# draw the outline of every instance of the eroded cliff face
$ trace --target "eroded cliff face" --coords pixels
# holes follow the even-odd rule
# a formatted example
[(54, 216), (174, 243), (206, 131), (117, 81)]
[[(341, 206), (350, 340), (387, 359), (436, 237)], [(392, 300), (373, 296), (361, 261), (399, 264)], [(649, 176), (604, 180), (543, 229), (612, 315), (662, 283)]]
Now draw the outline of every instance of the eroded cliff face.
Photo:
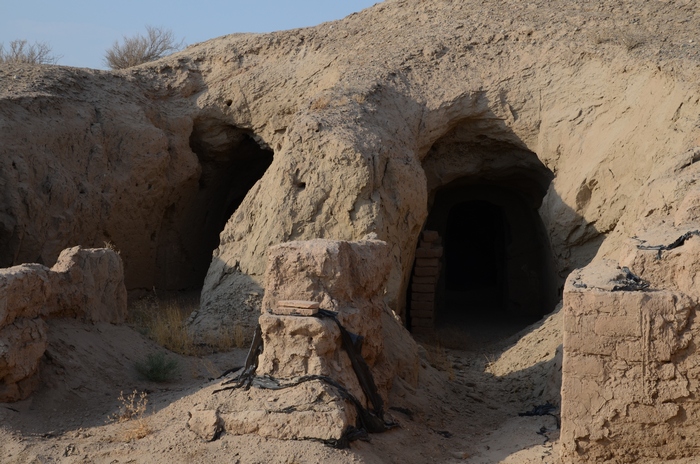
[[(390, 0), (342, 20), (307, 29), (259, 35), (235, 34), (199, 44), (157, 62), (116, 73), (56, 67), (0, 66), (0, 266), (30, 262), (53, 263), (63, 247), (101, 245), (107, 240), (121, 250), (128, 289), (203, 287), (200, 307), (189, 323), (196, 336), (235, 323), (250, 329), (258, 320), (263, 293), (261, 283), (269, 247), (283, 242), (319, 238), (338, 240), (380, 239), (388, 244), (390, 267), (385, 298), (391, 308), (402, 317), (419, 234), (447, 191), (452, 200), (469, 197), (475, 188), (519, 199), (502, 211), (524, 210), (542, 223), (533, 224), (531, 236), (552, 247), (539, 257), (543, 300), (558, 301), (566, 278), (573, 269), (606, 259), (629, 266), (651, 281), (660, 298), (683, 302), (681, 312), (691, 330), (696, 307), (692, 254), (683, 253), (660, 266), (651, 255), (630, 250), (629, 237), (651, 237), (661, 224), (666, 239), (699, 228), (697, 179), (700, 175), (699, 62), (695, 44), (699, 12), (694, 2), (603, 1), (592, 4), (564, 1), (444, 1)], [(596, 442), (584, 451), (597, 460), (611, 455), (604, 436), (584, 433), (597, 427), (571, 408), (569, 426), (582, 419), (580, 430), (569, 428), (564, 449), (572, 459), (578, 458), (575, 440)], [(644, 308), (638, 295), (595, 294), (569, 286), (569, 298), (606, 308), (623, 299), (631, 319)], [(657, 407), (659, 431), (678, 416), (685, 392), (665, 407), (643, 397), (628, 404)], [(695, 395), (694, 351), (681, 348), (673, 356)], [(564, 370), (573, 369), (576, 356), (599, 356), (587, 347), (564, 344)], [(568, 335), (591, 334), (615, 338), (617, 329), (570, 326)], [(598, 318), (584, 303), (565, 303), (565, 314)], [(529, 279), (526, 258), (511, 261), (526, 273), (511, 282), (525, 287)], [(599, 416), (607, 421), (629, 403), (611, 403)], [(653, 360), (659, 382), (667, 375), (666, 356)], [(632, 323), (620, 329), (636, 343), (644, 337)], [(616, 385), (601, 383), (583, 396), (589, 398)], [(582, 398), (570, 391), (562, 400), (572, 406)], [(621, 361), (638, 362), (630, 353), (615, 352)], [(593, 366), (608, 373), (604, 360)], [(636, 446), (632, 441), (613, 453)], [(664, 299), (663, 308), (678, 308)], [(627, 419), (613, 426), (624, 430)]]
[[(157, 62), (117, 73), (54, 67), (3, 67), (0, 106), (1, 265), (34, 261), (51, 263), (67, 245), (94, 246), (109, 241), (122, 251), (128, 288), (187, 288), (204, 283), (201, 310), (192, 317), (192, 329), (200, 335), (222, 324), (252, 325), (257, 318), (267, 247), (284, 241), (317, 238), (357, 240), (372, 232), (392, 248), (387, 302), (401, 315), (417, 242), (437, 191), (453, 183), (506, 185), (538, 209), (554, 253), (553, 289), (560, 288), (568, 272), (596, 257), (614, 256), (623, 238), (634, 234), (639, 222), (665, 221), (695, 183), (694, 147), (700, 146), (697, 84), (691, 79), (698, 66), (693, 54), (674, 43), (693, 36), (692, 21), (675, 25), (676, 8), (658, 4), (654, 10), (634, 2), (602, 2), (595, 11), (571, 2), (423, 2), (388, 1), (342, 20), (307, 29), (260, 35), (236, 34), (205, 42)], [(614, 18), (623, 12), (631, 20), (621, 28)], [(685, 16), (698, 17), (694, 5), (683, 5)]]

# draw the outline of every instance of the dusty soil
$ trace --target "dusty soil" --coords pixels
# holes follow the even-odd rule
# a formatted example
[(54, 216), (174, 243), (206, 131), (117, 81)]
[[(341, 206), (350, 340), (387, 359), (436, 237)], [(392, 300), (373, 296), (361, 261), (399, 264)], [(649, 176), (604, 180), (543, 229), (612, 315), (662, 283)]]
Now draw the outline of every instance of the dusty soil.
[[(401, 426), (382, 435), (372, 435), (369, 442), (355, 441), (347, 450), (337, 450), (312, 441), (284, 441), (261, 438), (255, 435), (233, 436), (225, 434), (213, 442), (203, 442), (187, 426), (188, 412), (216, 389), (222, 381), (211, 379), (227, 369), (242, 364), (247, 350), (242, 349), (201, 357), (186, 357), (168, 352), (168, 356), (178, 359), (181, 370), (174, 381), (162, 385), (141, 380), (133, 366), (148, 353), (164, 350), (131, 327), (108, 324), (87, 325), (69, 320), (50, 320), (50, 345), (41, 367), (43, 387), (27, 401), (0, 405), (0, 453), (3, 463), (94, 462), (122, 463), (235, 462), (245, 463), (338, 462), (410, 462), (527, 463), (556, 462), (558, 430), (553, 416), (521, 417), (517, 415), (556, 397), (547, 384), (551, 372), (556, 373), (554, 358), (560, 335), (560, 316), (555, 314), (545, 322), (536, 324), (508, 340), (470, 351), (448, 349), (425, 344), (419, 389), (400, 383), (393, 388), (389, 415)], [(134, 419), (120, 423), (109, 421), (120, 410), (119, 394), (147, 391), (148, 406), (143, 420)], [(146, 435), (142, 438), (132, 438), (139, 430)], [(519, 338), (517, 345), (508, 344)]]

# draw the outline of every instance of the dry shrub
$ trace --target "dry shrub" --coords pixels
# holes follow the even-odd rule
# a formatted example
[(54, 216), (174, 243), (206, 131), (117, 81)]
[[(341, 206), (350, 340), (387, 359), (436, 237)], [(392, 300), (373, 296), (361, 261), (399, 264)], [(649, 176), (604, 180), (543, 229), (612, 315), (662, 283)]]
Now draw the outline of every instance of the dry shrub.
[(183, 48), (184, 41), (177, 42), (172, 31), (158, 27), (146, 26), (147, 36), (138, 35), (131, 37), (123, 37), (122, 43), (115, 41), (111, 48), (106, 51), (104, 60), (106, 65), (111, 69), (124, 69), (148, 62), (156, 60)]
[(62, 56), (52, 55), (52, 49), (48, 44), (41, 42), (37, 42), (30, 44), (26, 39), (20, 39), (11, 41), (7, 50), (5, 49), (4, 44), (0, 43), (0, 64), (7, 63), (47, 64), (55, 64)]
[(159, 352), (149, 354), (145, 360), (136, 363), (135, 367), (140, 376), (151, 381), (160, 383), (170, 381), (176, 376), (180, 369), (179, 364), (176, 359), (166, 357), (165, 353)]
[(116, 254), (120, 255), (120, 251), (114, 244), (114, 243), (108, 240), (106, 241), (104, 241), (104, 248), (114, 251)]
[(120, 407), (118, 412), (111, 415), (108, 422), (120, 424), (133, 421), (134, 422), (122, 430), (119, 437), (122, 441), (129, 441), (143, 438), (153, 432), (147, 420), (144, 416), (146, 412), (148, 401), (146, 392), (139, 392), (135, 389), (132, 393), (125, 397), (122, 391), (117, 399), (120, 403)]
[(214, 351), (229, 351), (235, 348), (242, 348), (248, 345), (252, 340), (252, 335), (250, 338), (239, 321), (235, 321), (232, 325), (222, 325), (217, 332), (205, 335), (205, 343)]
[(246, 346), (252, 338), (244, 331), (243, 326), (236, 321), (233, 325), (222, 325), (216, 332), (206, 335), (202, 345), (195, 344), (194, 339), (187, 326), (187, 321), (192, 313), (199, 307), (198, 298), (160, 298), (154, 290), (151, 294), (133, 303), (129, 312), (129, 322), (135, 326), (139, 331), (153, 340), (160, 345), (174, 352), (189, 356), (198, 356), (212, 352), (229, 351), (234, 348)]
[(134, 419), (138, 419), (142, 418), (146, 412), (148, 402), (147, 393), (134, 390), (132, 393), (125, 397), (122, 390), (118, 398), (120, 405), (119, 411), (111, 415), (109, 419), (110, 422), (123, 423)]
[(180, 298), (160, 299), (154, 290), (152, 294), (135, 302), (129, 312), (129, 322), (135, 325), (146, 335), (160, 345), (172, 351), (186, 355), (199, 355), (199, 350), (195, 345), (193, 339), (186, 326), (186, 321), (192, 312), (197, 308), (197, 304)]

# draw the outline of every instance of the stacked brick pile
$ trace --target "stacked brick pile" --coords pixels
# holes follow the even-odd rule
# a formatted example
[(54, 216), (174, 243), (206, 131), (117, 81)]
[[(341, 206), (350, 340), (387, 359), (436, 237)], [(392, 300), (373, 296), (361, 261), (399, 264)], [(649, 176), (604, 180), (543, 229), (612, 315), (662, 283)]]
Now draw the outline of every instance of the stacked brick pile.
[(412, 278), (410, 311), (412, 331), (416, 333), (430, 333), (434, 325), (435, 311), (435, 293), (440, 271), (440, 262), (443, 252), (441, 239), (436, 231), (424, 230), (418, 247), (416, 251), (416, 259)]

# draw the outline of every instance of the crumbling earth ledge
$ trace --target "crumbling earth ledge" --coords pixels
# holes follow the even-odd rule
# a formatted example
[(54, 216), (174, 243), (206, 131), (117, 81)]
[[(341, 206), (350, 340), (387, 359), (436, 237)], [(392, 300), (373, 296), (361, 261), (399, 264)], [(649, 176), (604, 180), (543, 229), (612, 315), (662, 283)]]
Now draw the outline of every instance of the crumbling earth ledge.
[(83, 249), (76, 247), (62, 251), (56, 264), (51, 269), (38, 264), (25, 264), (0, 270), (0, 402), (14, 401), (26, 398), (38, 387), (38, 366), (47, 346), (47, 325), (44, 321), (48, 318), (75, 318), (88, 322), (101, 322), (122, 323), (126, 318), (126, 290), (124, 286), (123, 267), (119, 255), (110, 249)]

